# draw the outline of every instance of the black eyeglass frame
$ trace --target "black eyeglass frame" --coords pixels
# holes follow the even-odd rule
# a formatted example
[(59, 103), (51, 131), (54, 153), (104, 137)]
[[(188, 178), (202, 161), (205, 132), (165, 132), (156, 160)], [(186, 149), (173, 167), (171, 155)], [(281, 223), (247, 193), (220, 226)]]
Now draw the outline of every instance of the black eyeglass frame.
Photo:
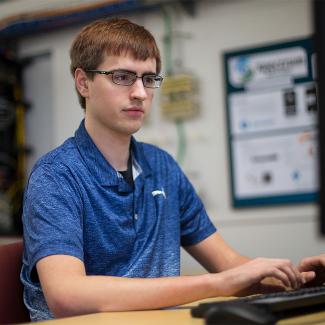
[[(142, 76), (138, 76), (134, 71), (125, 70), (121, 69), (111, 70), (111, 71), (92, 69), (87, 69), (89, 70), (85, 70), (85, 72), (94, 73), (105, 75), (112, 75), (112, 82), (115, 84), (123, 86), (130, 86), (134, 84), (138, 78), (141, 78), (144, 87), (153, 89), (160, 88), (161, 84), (162, 84), (163, 78), (161, 75), (149, 73), (143, 74)], [(123, 84), (115, 82), (113, 76), (115, 72), (124, 72), (135, 76), (134, 80), (131, 83), (127, 84)], [(156, 78), (157, 78), (159, 83), (158, 86), (148, 86), (145, 84), (145, 80), (144, 78), (149, 76), (152, 76)]]

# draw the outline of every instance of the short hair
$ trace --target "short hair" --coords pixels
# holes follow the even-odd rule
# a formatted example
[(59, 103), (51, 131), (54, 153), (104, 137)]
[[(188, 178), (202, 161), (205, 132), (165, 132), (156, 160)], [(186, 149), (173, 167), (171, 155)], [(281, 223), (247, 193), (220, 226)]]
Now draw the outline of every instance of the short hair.
[[(156, 59), (156, 73), (160, 73), (161, 69), (161, 62), (160, 53), (155, 40), (151, 33), (142, 26), (136, 24), (126, 19), (117, 18), (111, 19), (103, 19), (95, 21), (84, 27), (77, 36), (73, 42), (70, 51), (70, 57), (71, 61), (70, 70), (73, 76), (77, 68), (81, 68), (85, 71), (95, 69), (101, 64), (104, 59), (104, 55), (110, 55), (117, 56), (128, 53), (138, 60), (144, 60), (151, 58)], [(85, 110), (85, 98), (81, 96), (77, 90), (80, 105)], [(91, 74), (89, 77), (92, 78)]]

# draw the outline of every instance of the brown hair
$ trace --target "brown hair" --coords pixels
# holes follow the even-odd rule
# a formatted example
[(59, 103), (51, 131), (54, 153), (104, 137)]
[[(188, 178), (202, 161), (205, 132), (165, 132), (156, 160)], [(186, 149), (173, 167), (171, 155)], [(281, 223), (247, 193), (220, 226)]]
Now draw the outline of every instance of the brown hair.
[[(129, 52), (136, 60), (145, 60), (153, 57), (156, 61), (156, 72), (160, 74), (161, 66), (161, 60), (159, 50), (152, 34), (142, 26), (136, 24), (126, 19), (115, 18), (109, 19), (98, 20), (84, 27), (77, 36), (72, 44), (70, 51), (70, 57), (71, 61), (70, 70), (73, 76), (77, 67), (86, 70), (96, 69), (104, 59), (104, 55), (114, 55), (118, 56)], [(77, 91), (81, 107), (85, 109), (85, 99)]]

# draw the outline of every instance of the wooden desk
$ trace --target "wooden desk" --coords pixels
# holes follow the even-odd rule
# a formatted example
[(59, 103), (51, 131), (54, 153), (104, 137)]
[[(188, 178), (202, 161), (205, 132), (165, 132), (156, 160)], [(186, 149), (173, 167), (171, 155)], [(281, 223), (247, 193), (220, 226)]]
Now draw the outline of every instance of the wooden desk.
[(191, 317), (189, 309), (177, 309), (173, 310), (160, 310), (146, 311), (124, 312), (117, 312), (101, 313), (68, 318), (61, 319), (45, 322), (38, 323), (38, 324), (57, 325), (88, 325), (92, 324), (97, 325), (157, 325), (201, 325), (205, 323), (200, 319), (196, 319)]
[[(139, 311), (127, 312), (110, 312), (93, 314), (67, 318), (60, 319), (43, 322), (37, 324), (50, 325), (108, 325), (185, 325), (204, 325), (204, 320), (191, 317), (189, 306), (193, 306), (197, 304), (196, 302), (195, 304), (191, 304), (177, 308), (165, 310)], [(288, 319), (281, 320), (277, 324), (282, 325), (289, 324), (294, 325), (305, 324), (325, 324), (325, 311), (321, 312)]]

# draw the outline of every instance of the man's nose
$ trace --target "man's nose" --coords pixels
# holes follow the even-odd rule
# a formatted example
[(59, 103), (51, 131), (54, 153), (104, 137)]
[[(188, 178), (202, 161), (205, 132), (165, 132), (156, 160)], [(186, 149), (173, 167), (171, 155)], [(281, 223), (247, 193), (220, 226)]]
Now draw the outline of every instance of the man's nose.
[(148, 96), (147, 91), (143, 84), (143, 82), (141, 78), (137, 78), (137, 79), (133, 85), (131, 87), (131, 96), (138, 99), (145, 100), (147, 97)]

